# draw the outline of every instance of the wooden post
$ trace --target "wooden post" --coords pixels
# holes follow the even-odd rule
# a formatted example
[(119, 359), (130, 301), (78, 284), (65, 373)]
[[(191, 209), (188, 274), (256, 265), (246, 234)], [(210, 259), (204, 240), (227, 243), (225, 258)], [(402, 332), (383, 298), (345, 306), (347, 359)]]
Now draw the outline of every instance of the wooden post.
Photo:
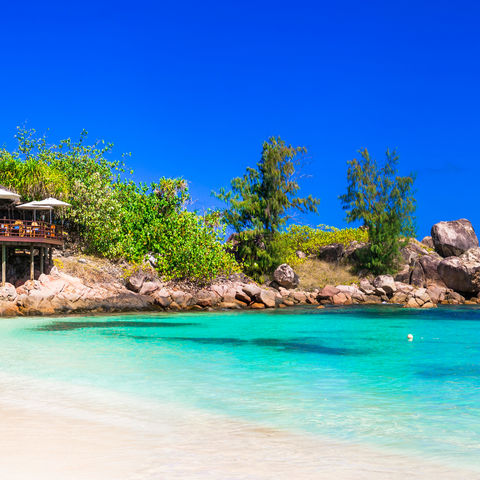
[(52, 261), (53, 249), (51, 246), (49, 249), (49, 265), (52, 266)]
[(5, 286), (6, 280), (6, 246), (4, 245), (2, 245), (2, 277), (1, 282), (2, 280), (2, 286)]
[(34, 247), (35, 246), (31, 245), (30, 250), (30, 280), (34, 280)]
[(44, 272), (44, 247), (40, 247), (40, 274), (43, 274)]

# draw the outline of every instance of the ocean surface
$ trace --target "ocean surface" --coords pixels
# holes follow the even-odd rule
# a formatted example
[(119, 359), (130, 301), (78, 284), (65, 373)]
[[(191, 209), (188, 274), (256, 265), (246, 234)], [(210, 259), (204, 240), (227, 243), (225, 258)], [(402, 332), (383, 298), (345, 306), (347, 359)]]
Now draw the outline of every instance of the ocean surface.
[[(123, 396), (142, 405), (169, 405), (222, 416), (288, 432), (301, 433), (372, 447), (455, 466), (465, 466), (480, 472), (480, 309), (473, 307), (441, 308), (423, 311), (382, 306), (354, 308), (306, 308), (258, 311), (38, 318), (2, 319), (0, 323), (0, 403), (28, 404), (33, 386), (45, 386), (44, 407), (59, 408), (62, 396), (69, 392), (78, 400), (84, 395), (93, 395), (100, 402), (108, 403), (109, 394)], [(409, 333), (414, 336), (413, 342), (406, 339)], [(149, 423), (143, 412), (142, 421)]]

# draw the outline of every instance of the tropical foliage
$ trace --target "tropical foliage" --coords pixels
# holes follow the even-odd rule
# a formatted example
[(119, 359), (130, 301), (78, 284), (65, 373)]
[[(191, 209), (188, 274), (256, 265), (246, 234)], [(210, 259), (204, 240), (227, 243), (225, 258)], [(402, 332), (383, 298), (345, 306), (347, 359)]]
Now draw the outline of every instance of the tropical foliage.
[(87, 132), (83, 131), (77, 143), (68, 138), (55, 145), (48, 145), (44, 137), (37, 137), (33, 130), (18, 129), (18, 149), (12, 153), (4, 149), (0, 151), (0, 184), (14, 189), (26, 200), (37, 200), (47, 196), (53, 196), (71, 203), (72, 207), (65, 211), (65, 222), (73, 241), (79, 243), (87, 252), (113, 259), (125, 259), (132, 262), (143, 262), (146, 256), (154, 257), (160, 274), (168, 278), (210, 279), (220, 274), (236, 271), (238, 267), (232, 255), (227, 253), (223, 244), (224, 230), (211, 221), (211, 216), (205, 217), (185, 209), (189, 198), (186, 180), (163, 178), (151, 185), (137, 184), (131, 180), (125, 170), (124, 161), (107, 160), (113, 146), (102, 141), (87, 145)]
[(407, 239), (413, 236), (415, 232), (413, 215), (415, 210), (416, 204), (413, 192), (414, 175), (404, 176), (398, 176), (397, 169), (399, 158), (395, 151), (387, 150), (384, 165), (380, 167), (366, 149), (359, 151), (360, 158), (349, 161), (347, 175), (348, 185), (347, 192), (340, 197), (343, 207), (347, 212), (347, 222), (362, 221), (368, 232), (370, 244), (367, 254), (363, 261), (365, 267), (375, 273), (382, 273), (393, 272), (397, 268), (400, 253), (400, 249)]
[(360, 228), (349, 228), (339, 229), (331, 226), (319, 225), (316, 229), (309, 226), (291, 225), (286, 230), (281, 236), (284, 251), (283, 255), (286, 262), (292, 264), (297, 263), (302, 260), (297, 257), (296, 252), (301, 251), (307, 256), (318, 256), (321, 247), (332, 244), (342, 244), (346, 246), (350, 244), (354, 241), (361, 242), (368, 242), (368, 233), (366, 229)]

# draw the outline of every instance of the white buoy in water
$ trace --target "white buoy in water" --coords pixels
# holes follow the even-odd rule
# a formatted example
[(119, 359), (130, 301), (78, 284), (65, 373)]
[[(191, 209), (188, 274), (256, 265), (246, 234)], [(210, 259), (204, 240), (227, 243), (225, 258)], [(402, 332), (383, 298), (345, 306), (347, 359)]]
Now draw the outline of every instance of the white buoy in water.
[(412, 334), (408, 334), (407, 337), (408, 341), (413, 341), (413, 336)]

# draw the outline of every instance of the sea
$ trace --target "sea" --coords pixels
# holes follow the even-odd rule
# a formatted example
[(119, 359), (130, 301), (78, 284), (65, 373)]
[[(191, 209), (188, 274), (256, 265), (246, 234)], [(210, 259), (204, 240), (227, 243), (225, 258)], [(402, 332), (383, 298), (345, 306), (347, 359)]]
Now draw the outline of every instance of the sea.
[(146, 433), (158, 409), (195, 412), (276, 431), (354, 445), (408, 458), (418, 458), (452, 468), (461, 467), (480, 473), (480, 307), (442, 307), (426, 310), (415, 310), (386, 305), (323, 308), (306, 307), (252, 311), (197, 312), (1, 319), (0, 324), (0, 404), (56, 412), (61, 410), (81, 420), (93, 412), (82, 408), (82, 398), (99, 408), (94, 413), (100, 420), (104, 411), (116, 412), (117, 423), (141, 424)]

